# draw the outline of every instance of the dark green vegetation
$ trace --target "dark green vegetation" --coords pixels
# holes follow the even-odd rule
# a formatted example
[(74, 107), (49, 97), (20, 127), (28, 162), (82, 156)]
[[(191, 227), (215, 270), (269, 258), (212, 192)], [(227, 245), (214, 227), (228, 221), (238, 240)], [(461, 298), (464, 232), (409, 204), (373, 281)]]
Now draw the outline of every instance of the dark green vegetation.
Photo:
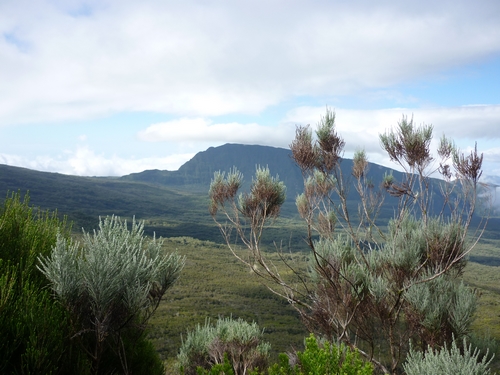
[[(68, 245), (70, 236), (69, 226), (58, 220), (57, 215), (31, 208), (26, 197), (23, 202), (17, 194), (11, 194), (0, 207), (0, 374), (111, 374), (122, 368), (123, 373), (146, 374), (164, 374), (164, 367), (155, 349), (143, 333), (145, 319), (137, 313), (147, 307), (142, 290), (138, 293), (137, 288), (153, 288), (157, 302), (177, 275), (167, 270), (171, 278), (165, 280), (168, 285), (160, 282), (147, 283), (139, 279), (137, 271), (146, 274), (136, 263), (137, 256), (122, 257), (130, 267), (125, 267), (114, 259), (102, 257), (91, 265), (92, 253), (86, 252), (87, 258), (77, 264), (79, 250), (75, 247), (72, 253), (64, 251), (55, 252), (55, 247)], [(163, 280), (165, 273), (140, 258), (140, 263)], [(127, 272), (117, 273), (108, 266), (128, 271), (130, 276), (125, 298), (121, 292)], [(117, 244), (116, 237), (108, 234), (107, 238), (114, 244), (103, 249), (106, 255)], [(169, 260), (157, 262), (155, 256), (151, 261), (163, 269), (170, 266)], [(109, 279), (114, 275), (118, 276), (113, 281), (120, 286), (109, 293)], [(141, 307), (133, 306), (131, 311), (125, 309), (124, 302), (136, 302)], [(89, 263), (91, 271), (82, 266), (82, 262)], [(106, 242), (98, 238), (100, 246)], [(40, 258), (45, 258), (45, 265), (40, 262)], [(144, 297), (141, 301), (137, 299), (137, 295)], [(133, 241), (126, 241), (127, 248)], [(160, 244), (157, 252), (162, 252)], [(52, 269), (49, 264), (57, 264)], [(67, 262), (58, 263), (62, 259)]]
[(47, 288), (48, 282), (37, 268), (37, 259), (39, 255), (48, 255), (55, 241), (58, 232), (68, 235), (67, 226), (53, 215), (33, 209), (29, 205), (27, 200), (21, 201), (18, 195), (12, 195), (0, 207), (0, 373), (6, 374), (13, 373), (63, 373), (71, 369), (78, 369), (79, 353), (67, 349), (69, 342), (69, 318), (63, 308), (52, 299), (50, 292)]
[[(66, 215), (72, 223), (75, 231), (80, 232), (82, 227), (88, 230), (97, 227), (99, 216), (116, 215), (125, 218), (130, 218), (134, 215), (138, 218), (151, 218), (153, 223), (168, 221), (169, 227), (162, 228), (166, 235), (185, 235), (185, 229), (182, 223), (191, 223), (195, 233), (200, 236), (210, 235), (210, 230), (204, 229), (202, 223), (210, 223), (202, 218), (206, 216), (206, 196), (187, 193), (162, 186), (143, 183), (129, 182), (114, 178), (102, 178), (80, 177), (59, 174), (34, 171), (27, 169), (0, 165), (0, 191), (20, 191), (23, 195), (28, 191), (32, 204), (43, 209), (56, 210), (62, 215)], [(197, 224), (200, 223), (200, 228), (197, 233)]]

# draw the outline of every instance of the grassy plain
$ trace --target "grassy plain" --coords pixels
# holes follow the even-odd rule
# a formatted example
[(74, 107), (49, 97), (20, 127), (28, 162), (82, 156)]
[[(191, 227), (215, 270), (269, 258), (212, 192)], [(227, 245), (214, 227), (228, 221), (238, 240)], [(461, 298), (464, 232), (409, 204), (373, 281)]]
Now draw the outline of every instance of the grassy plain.
[[(169, 291), (151, 321), (149, 336), (163, 359), (172, 366), (181, 343), (181, 336), (199, 324), (204, 324), (207, 318), (213, 321), (220, 316), (231, 316), (257, 322), (264, 331), (264, 338), (271, 343), (274, 355), (296, 348), (301, 350), (306, 332), (301, 323), (297, 313), (282, 298), (275, 295), (264, 286), (259, 279), (235, 259), (226, 246), (187, 237), (167, 238), (165, 244), (168, 251), (176, 250), (187, 257), (186, 266), (177, 284)], [(480, 335), (488, 335), (500, 341), (500, 241), (485, 239), (476, 246), (471, 257), (475, 261), (471, 261), (465, 269), (464, 278), (467, 283), (478, 290), (481, 296), (472, 329)], [(302, 251), (289, 255), (303, 265), (306, 258)], [(497, 357), (494, 367), (498, 368), (500, 362)]]
[[(163, 359), (172, 365), (181, 344), (181, 335), (185, 335), (187, 330), (192, 330), (199, 324), (204, 324), (207, 319), (214, 321), (220, 316), (227, 317), (242, 318), (250, 322), (255, 321), (264, 331), (264, 339), (271, 343), (273, 355), (290, 350), (293, 347), (301, 350), (306, 332), (295, 310), (282, 298), (274, 294), (265, 287), (257, 277), (236, 260), (226, 246), (186, 237), (168, 238), (164, 243), (168, 251), (177, 250), (178, 253), (186, 256), (186, 265), (178, 281), (173, 288), (169, 290), (150, 322), (149, 336)], [(291, 256), (303, 262), (304, 254), (297, 253)]]
[(480, 294), (479, 307), (476, 313), (476, 318), (473, 324), (473, 329), (479, 333), (486, 333), (500, 341), (500, 240), (484, 239), (474, 249), (469, 262), (465, 270), (464, 279), (471, 286), (477, 289)]

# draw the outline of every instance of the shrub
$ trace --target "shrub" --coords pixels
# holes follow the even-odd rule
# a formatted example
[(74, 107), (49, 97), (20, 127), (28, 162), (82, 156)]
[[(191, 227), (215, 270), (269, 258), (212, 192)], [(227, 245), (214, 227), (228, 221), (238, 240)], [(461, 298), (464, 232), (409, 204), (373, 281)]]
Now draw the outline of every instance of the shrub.
[(49, 254), (58, 234), (63, 238), (69, 237), (69, 228), (64, 221), (60, 221), (55, 213), (44, 212), (29, 206), (29, 196), (25, 195), (22, 201), (19, 193), (7, 197), (0, 209), (0, 373), (31, 373), (50, 374), (71, 373), (75, 374), (84, 373), (87, 365), (80, 352), (71, 344), (69, 327), (70, 323), (68, 315), (61, 305), (53, 299), (47, 287), (49, 283), (36, 266), (38, 257)]
[(484, 355), (481, 361), (479, 360), (480, 352), (476, 349), (472, 352), (472, 345), (468, 345), (464, 337), (462, 351), (457, 345), (454, 339), (450, 349), (445, 346), (440, 350), (433, 350), (430, 346), (425, 353), (415, 351), (411, 349), (404, 365), (404, 369), (407, 375), (486, 375), (490, 374), (489, 365), (493, 358), (487, 359), (488, 355)]
[[(209, 210), (233, 255), (267, 283), (268, 287), (289, 301), (298, 311), (311, 332), (318, 332), (332, 341), (339, 340), (371, 361), (381, 372), (398, 374), (411, 342), (422, 347), (429, 345), (437, 348), (451, 341), (452, 336), (459, 338), (469, 335), (477, 294), (460, 281), (467, 259), (478, 238), (469, 241), (468, 230), (474, 218), (483, 158), (476, 148), (468, 155), (461, 153), (448, 138), (442, 137), (435, 157), (431, 151), (432, 125), (415, 125), (413, 120), (404, 116), (395, 128), (380, 135), (379, 140), (390, 159), (404, 171), (397, 179), (392, 175), (368, 176), (369, 166), (366, 152), (362, 150), (355, 152), (351, 168), (342, 163), (345, 141), (335, 129), (335, 113), (327, 109), (326, 115), (320, 121), (314, 136), (309, 127), (297, 127), (295, 138), (290, 145), (293, 158), (304, 176), (304, 192), (295, 199), (298, 213), (304, 219), (307, 233), (305, 241), (309, 245), (312, 273), (288, 261), (284, 249), (276, 238), (277, 250), (290, 273), (280, 273), (261, 243), (264, 232), (279, 216), (286, 189), (278, 178), (271, 177), (270, 170), (258, 167), (248, 193), (239, 193), (243, 177), (235, 168), (228, 173), (216, 172), (209, 189), (210, 202)], [(386, 196), (392, 201), (393, 217), (381, 216)], [(239, 252), (237, 243), (242, 243), (249, 251), (247, 256)], [(483, 220), (474, 233), (480, 237), (485, 224)], [(431, 180), (437, 171), (443, 180)]]
[(272, 366), (269, 370), (269, 375), (323, 375), (327, 374), (336, 375), (369, 375), (373, 374), (373, 366), (369, 363), (363, 361), (360, 357), (358, 352), (350, 349), (343, 344), (335, 345), (325, 341), (323, 345), (319, 345), (315, 336), (311, 334), (305, 341), (306, 343), (304, 352), (297, 352), (297, 364), (293, 365), (290, 364), (291, 360), (287, 355), (281, 354), (279, 363)]
[[(50, 281), (53, 291), (72, 317), (74, 335), (89, 356), (93, 373), (100, 373), (101, 361), (110, 355), (117, 358), (124, 372), (129, 373), (131, 355), (126, 347), (133, 348), (135, 343), (140, 341), (147, 322), (160, 303), (162, 297), (178, 278), (184, 264), (184, 259), (175, 253), (166, 255), (162, 252), (162, 240), (146, 240), (143, 233), (143, 223), (137, 223), (134, 219), (129, 231), (127, 222), (113, 216), (100, 221), (99, 230), (92, 233), (84, 233), (82, 246), (59, 236), (51, 254), (47, 257), (40, 257), (40, 268)], [(116, 367), (110, 371), (117, 371)]]
[(245, 374), (253, 370), (266, 368), (269, 355), (270, 345), (262, 340), (262, 332), (255, 322), (250, 324), (241, 319), (219, 318), (214, 327), (208, 320), (203, 327), (198, 325), (194, 331), (188, 332), (186, 340), (182, 344), (178, 357), (179, 366), (182, 374), (196, 374), (198, 368), (209, 370), (218, 365), (214, 370), (224, 367), (225, 359), (229, 362), (235, 375)]

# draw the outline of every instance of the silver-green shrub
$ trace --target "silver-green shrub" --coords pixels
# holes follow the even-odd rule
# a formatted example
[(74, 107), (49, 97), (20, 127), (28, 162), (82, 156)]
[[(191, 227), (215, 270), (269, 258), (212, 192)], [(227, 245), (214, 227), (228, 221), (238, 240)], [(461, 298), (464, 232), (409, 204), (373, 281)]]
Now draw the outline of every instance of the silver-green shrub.
[(411, 349), (403, 367), (406, 375), (487, 375), (491, 373), (488, 367), (493, 357), (489, 359), (487, 354), (480, 360), (480, 354), (478, 349), (472, 350), (472, 346), (467, 344), (465, 338), (463, 341), (463, 355), (455, 340), (453, 340), (450, 350), (446, 346), (439, 350), (433, 350), (430, 346), (425, 353), (419, 352)]
[(198, 325), (195, 330), (189, 331), (186, 338), (183, 342), (178, 355), (178, 363), (182, 373), (189, 374), (195, 374), (198, 367), (209, 369), (214, 365), (223, 364), (225, 357), (229, 360), (235, 375), (245, 374), (258, 368), (262, 371), (267, 365), (270, 347), (268, 343), (262, 341), (262, 331), (255, 322), (249, 323), (241, 319), (219, 318), (214, 326), (208, 320), (203, 327)]
[(126, 354), (124, 350), (123, 335), (134, 331), (137, 338), (145, 328), (145, 324), (158, 305), (162, 297), (178, 278), (184, 265), (184, 258), (174, 253), (166, 255), (162, 248), (162, 241), (154, 238), (148, 239), (144, 236), (143, 223), (133, 220), (129, 230), (127, 222), (113, 216), (100, 221), (98, 230), (91, 233), (83, 232), (83, 243), (72, 242), (59, 235), (51, 254), (47, 257), (40, 257), (40, 269), (50, 281), (51, 286), (57, 297), (71, 314), (74, 326), (74, 337), (80, 339), (91, 359), (94, 373), (98, 373), (100, 363), (105, 350), (112, 350), (119, 355), (124, 371), (127, 372)]

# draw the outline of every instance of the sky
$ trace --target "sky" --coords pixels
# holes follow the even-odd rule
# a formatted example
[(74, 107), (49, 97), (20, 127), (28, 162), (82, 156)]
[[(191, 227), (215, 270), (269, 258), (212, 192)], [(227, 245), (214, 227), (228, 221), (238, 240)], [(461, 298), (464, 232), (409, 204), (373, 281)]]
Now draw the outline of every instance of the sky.
[(0, 163), (43, 171), (85, 176), (120, 176), (149, 169), (176, 170), (198, 152), (227, 143), (256, 144), (287, 148), (294, 138), (296, 126), (309, 124), (314, 128), (328, 107), (336, 112), (336, 128), (346, 141), (345, 156), (349, 158), (356, 149), (365, 149), (371, 162), (394, 167), (381, 149), (378, 135), (395, 128), (403, 115), (413, 119), (416, 124), (432, 125), (436, 139), (446, 133), (466, 154), (476, 145), (484, 155), (484, 175), (486, 180), (500, 182), (500, 2), (496, 0), (341, 1), (335, 0), (212, 0), (116, 0), (1, 0), (0, 5)]

